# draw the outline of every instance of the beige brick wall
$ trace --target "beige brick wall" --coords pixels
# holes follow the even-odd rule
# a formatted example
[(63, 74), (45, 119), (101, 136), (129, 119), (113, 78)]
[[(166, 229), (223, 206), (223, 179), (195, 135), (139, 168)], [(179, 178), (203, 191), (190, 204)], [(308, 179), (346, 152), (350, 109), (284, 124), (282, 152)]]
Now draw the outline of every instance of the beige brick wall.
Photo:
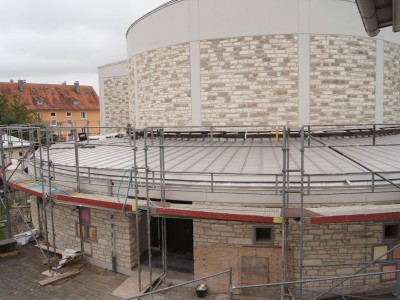
[(115, 76), (117, 77), (106, 78), (104, 81), (104, 91), (105, 113), (105, 126), (115, 127), (113, 128), (109, 128), (107, 132), (115, 132), (124, 131), (124, 129), (117, 127), (123, 127), (132, 122), (129, 119), (131, 109), (129, 101), (129, 89), (128, 76)]
[(140, 123), (139, 127), (160, 126), (182, 126), (191, 125), (191, 99), (190, 66), (190, 55), (189, 44), (181, 44), (149, 51), (138, 55), (136, 64), (137, 70), (137, 80), (139, 104)]
[[(351, 275), (357, 271), (373, 258), (373, 246), (378, 245), (383, 243), (383, 222), (365, 222), (321, 224), (314, 225), (310, 224), (305, 225), (304, 230), (304, 242), (303, 279), (327, 278), (331, 277)], [(294, 254), (294, 260), (293, 264), (294, 268), (295, 280), (299, 278), (299, 229), (298, 225), (291, 221), (290, 226), (290, 244)], [(358, 285), (357, 292), (361, 292), (363, 288), (374, 288), (373, 284), (381, 284), (379, 275), (374, 277), (351, 279), (344, 284), (345, 286)], [(332, 281), (325, 281), (321, 282), (307, 284), (307, 287), (315, 287), (332, 286)], [(377, 263), (372, 265), (366, 269), (365, 273), (381, 271), (381, 264)], [(388, 282), (389, 285), (394, 282)]]
[(201, 78), (201, 117), (203, 125), (275, 125), (298, 124), (298, 39), (297, 35), (271, 35), (265, 36), (242, 37), (201, 41), (200, 46)]
[(136, 106), (135, 99), (135, 92), (134, 63), (134, 58), (132, 58), (127, 60), (128, 70), (128, 96), (130, 100), (128, 105), (129, 109), (129, 122), (134, 128), (135, 126), (136, 117), (135, 114), (135, 104)]
[(375, 121), (375, 71), (376, 51), (375, 40), (367, 38), (349, 36), (327, 35), (314, 35), (310, 37), (310, 85), (311, 89), (310, 102), (310, 124), (346, 124), (371, 123)]
[(383, 101), (384, 119), (383, 119), (385, 123), (400, 123), (400, 59), (399, 61), (400, 53), (400, 46), (389, 42), (384, 42), (384, 99)]
[[(111, 224), (115, 225), (115, 248), (118, 266), (130, 269), (136, 265), (135, 228), (135, 220), (129, 220), (119, 211), (113, 212), (105, 210), (90, 208), (90, 225), (96, 227), (97, 233), (97, 241), (92, 241), (86, 240), (84, 241), (90, 243), (92, 252), (91, 257), (100, 261), (110, 264), (112, 263), (111, 252), (112, 245), (111, 238)], [(73, 206), (57, 204), (53, 209), (56, 238), (56, 246), (64, 248), (81, 249), (79, 236), (76, 235), (76, 225), (79, 221), (78, 210)], [(48, 205), (47, 210), (49, 241), (53, 245), (50, 208)], [(32, 217), (34, 221), (37, 220), (37, 210), (33, 208), (33, 213)], [(36, 200), (31, 200), (32, 208), (36, 207)], [(111, 213), (114, 213), (114, 219), (111, 218)]]
[[(280, 229), (280, 225), (211, 220), (193, 220), (194, 258), (194, 273), (196, 278), (226, 270), (232, 267), (233, 275), (233, 282), (236, 284), (259, 284), (269, 282), (276, 282), (280, 280), (281, 272), (281, 251), (280, 244), (281, 238)], [(254, 226), (263, 226), (265, 225), (273, 227), (274, 237), (274, 242), (270, 245), (253, 244), (253, 231)], [(226, 291), (228, 282), (226, 279), (223, 284), (216, 285), (212, 279), (208, 284), (211, 292), (222, 292)]]
[[(245, 246), (249, 246), (253, 245), (253, 227), (259, 225), (270, 225), (268, 224), (260, 224), (245, 222), (222, 221), (218, 220), (193, 220), (193, 230), (194, 246), (211, 245)], [(271, 246), (280, 246), (281, 235), (279, 234), (280, 226), (274, 225), (274, 244)]]

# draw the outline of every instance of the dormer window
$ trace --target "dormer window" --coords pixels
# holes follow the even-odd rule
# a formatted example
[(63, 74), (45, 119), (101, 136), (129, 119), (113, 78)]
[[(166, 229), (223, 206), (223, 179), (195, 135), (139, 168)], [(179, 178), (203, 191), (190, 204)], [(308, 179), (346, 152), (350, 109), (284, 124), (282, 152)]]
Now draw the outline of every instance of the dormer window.
[(75, 98), (71, 97), (69, 97), (70, 100), (73, 105), (75, 105), (79, 104), (79, 100)]
[(38, 96), (34, 95), (33, 98), (34, 101), (36, 105), (43, 105), (44, 103), (43, 97), (42, 99), (40, 96)]

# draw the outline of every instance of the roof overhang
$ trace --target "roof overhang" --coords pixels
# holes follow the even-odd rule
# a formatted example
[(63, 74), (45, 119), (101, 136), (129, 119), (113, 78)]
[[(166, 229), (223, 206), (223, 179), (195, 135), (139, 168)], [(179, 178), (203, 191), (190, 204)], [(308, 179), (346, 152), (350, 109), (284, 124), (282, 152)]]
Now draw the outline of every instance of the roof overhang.
[(360, 15), (362, 19), (366, 33), (370, 36), (373, 37), (377, 36), (381, 28), (392, 26), (394, 32), (400, 31), (400, 0), (355, 0), (356, 3), (359, 10)]

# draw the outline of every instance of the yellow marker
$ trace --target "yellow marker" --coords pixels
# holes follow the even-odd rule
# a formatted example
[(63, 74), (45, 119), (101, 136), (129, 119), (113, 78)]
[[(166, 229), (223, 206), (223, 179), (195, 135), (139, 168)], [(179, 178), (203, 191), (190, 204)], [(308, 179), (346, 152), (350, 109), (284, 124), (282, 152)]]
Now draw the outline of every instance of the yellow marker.
[(279, 140), (279, 134), (278, 127), (276, 127), (276, 144), (278, 144)]
[(25, 185), (36, 182), (35, 180), (30, 180), (28, 181), (20, 182), (19, 185)]
[(274, 217), (273, 219), (273, 223), (279, 224), (282, 223), (282, 217)]
[(132, 204), (131, 207), (132, 207), (132, 211), (137, 211), (137, 208), (135, 204)]
[(78, 194), (79, 192), (78, 193), (77, 191), (72, 193), (68, 196), (74, 196)]

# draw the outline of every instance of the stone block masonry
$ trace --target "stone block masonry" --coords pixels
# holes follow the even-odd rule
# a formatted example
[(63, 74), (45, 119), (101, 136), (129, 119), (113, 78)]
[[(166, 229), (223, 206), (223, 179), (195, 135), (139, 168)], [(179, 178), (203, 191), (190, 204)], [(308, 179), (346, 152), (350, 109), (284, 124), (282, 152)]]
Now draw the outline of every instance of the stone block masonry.
[(310, 124), (352, 124), (373, 123), (375, 119), (375, 79), (376, 45), (374, 39), (350, 36), (328, 35), (312, 35), (310, 38), (310, 85), (311, 89), (310, 100)]
[(203, 126), (218, 125), (245, 125), (249, 126), (260, 125), (298, 125), (298, 35), (270, 35), (208, 40), (201, 41), (200, 46), (201, 88), (201, 118)]
[(163, 126), (186, 126), (191, 125), (191, 93), (190, 70), (190, 53), (189, 44), (181, 44), (172, 46), (161, 48), (143, 53), (137, 56), (136, 67), (137, 79), (137, 98), (140, 118), (139, 127)]
[(131, 123), (130, 118), (129, 91), (128, 76), (115, 76), (104, 80), (104, 87), (105, 117), (106, 126), (115, 127), (113, 128), (107, 128), (107, 132), (116, 132), (123, 131), (121, 127)]
[[(193, 220), (194, 260), (194, 269), (195, 277), (200, 277), (225, 270), (231, 267), (233, 270), (234, 282), (240, 284), (256, 284), (270, 282), (276, 282), (280, 280), (281, 272), (281, 251), (280, 244), (281, 238), (280, 225), (212, 220)], [(271, 228), (273, 232), (273, 243), (267, 244), (254, 244), (254, 226), (267, 226)], [(211, 285), (214, 290), (222, 288)], [(218, 291), (222, 293), (223, 289)]]
[[(384, 240), (384, 222), (368, 222), (338, 223), (313, 225), (309, 224), (304, 225), (303, 246), (303, 279), (310, 279), (352, 275), (369, 262), (373, 260), (373, 252), (374, 246), (378, 245), (396, 243), (396, 241), (390, 241)], [(300, 270), (299, 225), (293, 221), (290, 221), (289, 228), (289, 237), (294, 259), (293, 265), (294, 269), (295, 280), (299, 279)], [(373, 286), (377, 284), (383, 284), (379, 276), (373, 276), (375, 277), (357, 278), (346, 281), (345, 286), (358, 286), (357, 291), (360, 292), (362, 287)], [(376, 272), (380, 272), (383, 264), (387, 264), (387, 260), (373, 264), (364, 271), (364, 273)], [(306, 284), (310, 288), (325, 287), (332, 286), (332, 281), (323, 281)]]
[(383, 104), (384, 114), (383, 112), (384, 120), (383, 118), (384, 123), (398, 123), (400, 119), (400, 63), (399, 59), (400, 55), (400, 47), (394, 43), (384, 42), (384, 95)]
[[(90, 243), (91, 253), (85, 253), (93, 259), (99, 261), (101, 265), (106, 265), (111, 266), (112, 260), (112, 255), (111, 251), (112, 247), (111, 228), (111, 224), (114, 224), (115, 236), (115, 243), (114, 247), (117, 264), (117, 268), (121, 267), (127, 270), (131, 270), (137, 264), (136, 255), (136, 247), (135, 220), (127, 219), (122, 212), (90, 208), (90, 221), (89, 225), (96, 229), (96, 239), (92, 240), (85, 238), (84, 243)], [(77, 225), (79, 221), (78, 209), (75, 206), (56, 204), (53, 209), (56, 238), (56, 243), (57, 247), (75, 249), (81, 250), (80, 242), (80, 238), (77, 234)], [(38, 223), (38, 212), (36, 208), (36, 200), (31, 197), (32, 213), (32, 218), (35, 228), (39, 228)], [(50, 207), (47, 205), (47, 211), (49, 238), (49, 243), (53, 243), (50, 212)], [(110, 215), (113, 214), (113, 219)]]

